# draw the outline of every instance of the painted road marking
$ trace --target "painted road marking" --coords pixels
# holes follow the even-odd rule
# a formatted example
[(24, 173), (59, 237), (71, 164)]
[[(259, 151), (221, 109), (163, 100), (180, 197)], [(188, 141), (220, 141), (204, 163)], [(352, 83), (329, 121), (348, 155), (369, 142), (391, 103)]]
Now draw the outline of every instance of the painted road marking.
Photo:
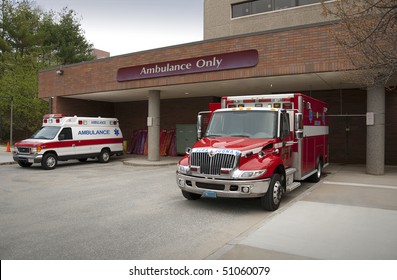
[(362, 187), (373, 188), (390, 189), (392, 189), (397, 190), (397, 186), (380, 185), (364, 184), (359, 183), (341, 182), (323, 181), (323, 184), (332, 184), (336, 185), (353, 186)]

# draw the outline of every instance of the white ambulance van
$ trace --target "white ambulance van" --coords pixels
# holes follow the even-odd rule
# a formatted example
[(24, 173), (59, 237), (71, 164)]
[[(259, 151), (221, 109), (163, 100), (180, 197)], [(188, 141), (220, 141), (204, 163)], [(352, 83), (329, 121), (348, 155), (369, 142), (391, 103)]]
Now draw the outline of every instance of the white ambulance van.
[(99, 162), (103, 163), (107, 163), (112, 155), (123, 155), (123, 139), (117, 118), (83, 117), (74, 116), (72, 117), (67, 117), (60, 114), (50, 114), (43, 117), (43, 126), (28, 139), (19, 142), (14, 145), (13, 158), (21, 167), (29, 167), (34, 163), (41, 163), (42, 168), (47, 170), (54, 169), (57, 165), (58, 161), (66, 161), (72, 159), (77, 159), (82, 162), (86, 161), (89, 158), (98, 158)]

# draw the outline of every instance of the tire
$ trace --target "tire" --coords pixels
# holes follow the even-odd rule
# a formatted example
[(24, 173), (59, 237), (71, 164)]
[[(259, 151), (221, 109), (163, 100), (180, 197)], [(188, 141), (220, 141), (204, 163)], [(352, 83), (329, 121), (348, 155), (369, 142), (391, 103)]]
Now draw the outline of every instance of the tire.
[(182, 190), (182, 195), (188, 200), (197, 200), (201, 198), (201, 195), (199, 194), (189, 192)]
[(269, 187), (267, 192), (261, 199), (261, 207), (268, 211), (274, 211), (278, 209), (280, 204), (283, 193), (283, 187), (281, 177), (280, 175), (276, 173), (272, 176)]
[(110, 151), (107, 149), (103, 149), (100, 153), (98, 157), (99, 162), (102, 163), (108, 163), (110, 159)]
[(57, 161), (57, 156), (53, 153), (48, 153), (43, 156), (41, 163), (42, 168), (46, 170), (50, 170), (55, 169), (55, 168), (57, 165), (58, 159)]
[(313, 174), (313, 175), (309, 177), (309, 179), (311, 182), (315, 182), (316, 183), (320, 181), (322, 173), (322, 163), (320, 159), (317, 164), (317, 172)]
[(33, 166), (31, 165), (33, 164), (25, 161), (18, 161), (18, 163), (21, 167), (26, 168)]

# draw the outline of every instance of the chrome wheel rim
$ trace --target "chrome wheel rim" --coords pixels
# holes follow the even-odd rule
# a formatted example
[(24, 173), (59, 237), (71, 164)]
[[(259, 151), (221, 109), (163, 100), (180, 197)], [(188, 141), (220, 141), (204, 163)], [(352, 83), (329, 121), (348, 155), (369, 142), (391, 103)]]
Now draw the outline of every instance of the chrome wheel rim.
[(321, 169), (321, 165), (319, 162), (317, 170), (317, 177), (320, 178), (321, 176), (321, 171), (322, 173)]
[(108, 153), (104, 153), (102, 157), (103, 161), (108, 161), (110, 157)]
[(54, 157), (49, 157), (46, 162), (48, 167), (51, 168), (53, 168), (55, 166), (56, 162), (56, 161)]
[(281, 193), (282, 186), (280, 182), (278, 181), (276, 182), (275, 182), (273, 190), (273, 201), (275, 205), (279, 204), (279, 203), (281, 199), (282, 191)]

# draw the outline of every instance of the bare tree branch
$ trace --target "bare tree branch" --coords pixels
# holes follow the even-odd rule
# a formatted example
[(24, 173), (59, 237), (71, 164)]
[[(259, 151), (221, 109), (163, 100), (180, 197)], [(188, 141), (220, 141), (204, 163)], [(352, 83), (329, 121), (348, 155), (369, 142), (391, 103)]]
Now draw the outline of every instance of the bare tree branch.
[(340, 19), (340, 21), (335, 29), (334, 36), (337, 43), (343, 47), (347, 56), (356, 68), (360, 74), (355, 77), (356, 81), (364, 86), (371, 86), (380, 84), (387, 85), (389, 81), (397, 76), (397, 0), (340, 0), (330, 4), (323, 0), (324, 16), (332, 16)]

